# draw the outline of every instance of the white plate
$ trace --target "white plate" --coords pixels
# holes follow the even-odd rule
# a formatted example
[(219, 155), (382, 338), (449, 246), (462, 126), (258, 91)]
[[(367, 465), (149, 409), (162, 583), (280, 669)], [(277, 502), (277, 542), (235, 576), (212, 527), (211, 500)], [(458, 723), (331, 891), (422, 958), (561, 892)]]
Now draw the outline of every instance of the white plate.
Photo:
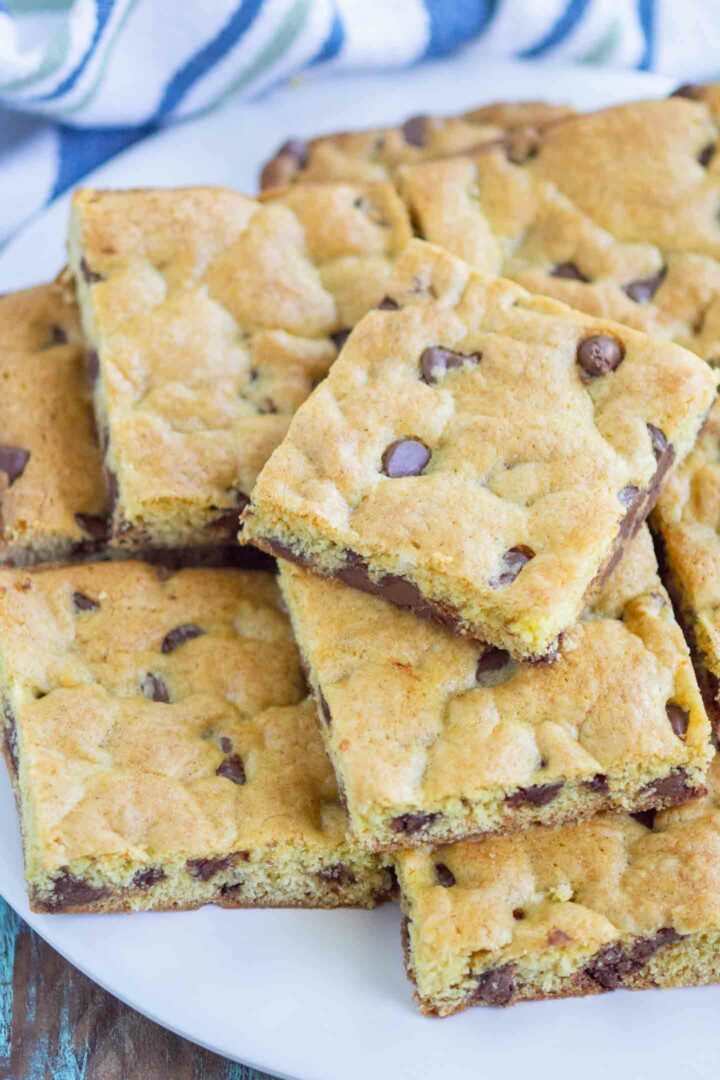
[[(122, 916), (42, 916), (29, 913), (24, 891), (21, 852), (10, 785), (3, 771), (0, 777), (0, 811), (7, 826), (0, 835), (0, 892), (47, 941), (100, 984), (153, 1019), (218, 1052), (282, 1076), (307, 1080), (447, 1080), (556, 1080), (577, 1075), (588, 1080), (614, 1075), (641, 1080), (675, 1080), (678, 1076), (716, 1079), (720, 1072), (720, 1042), (717, 1036), (718, 993), (714, 988), (633, 994), (622, 992), (594, 999), (521, 1005), (506, 1011), (476, 1009), (443, 1022), (424, 1019), (415, 1010), (402, 968), (398, 912), (392, 905), (375, 912), (224, 911), (210, 907), (193, 913)], [(666, 79), (593, 70), (488, 63), (468, 51), (458, 58), (398, 74), (357, 77), (333, 83), (315, 77), (252, 105), (238, 105), (166, 132), (130, 150), (91, 176), (96, 185), (129, 186), (213, 182), (253, 191), (258, 165), (286, 136), (402, 118), (420, 111), (448, 112), (497, 98), (547, 98), (587, 107), (667, 92)], [(67, 199), (61, 199), (21, 234), (0, 256), (0, 289), (14, 289), (51, 276), (61, 264)]]

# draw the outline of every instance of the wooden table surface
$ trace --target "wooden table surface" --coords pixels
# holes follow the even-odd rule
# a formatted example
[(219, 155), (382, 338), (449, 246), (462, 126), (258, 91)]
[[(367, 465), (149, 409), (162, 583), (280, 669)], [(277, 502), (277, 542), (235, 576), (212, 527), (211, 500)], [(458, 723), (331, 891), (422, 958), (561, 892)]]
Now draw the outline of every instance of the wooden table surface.
[(5, 1080), (272, 1080), (265, 1075), (204, 1050), (154, 1024), (101, 989), (73, 967), (39, 937), (0, 898), (0, 1079)]

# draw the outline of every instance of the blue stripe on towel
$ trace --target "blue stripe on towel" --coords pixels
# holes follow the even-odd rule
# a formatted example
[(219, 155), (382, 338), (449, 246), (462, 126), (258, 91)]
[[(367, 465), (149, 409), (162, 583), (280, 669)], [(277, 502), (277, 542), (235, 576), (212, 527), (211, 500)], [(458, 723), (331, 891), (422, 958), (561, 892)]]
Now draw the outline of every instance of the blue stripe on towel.
[(58, 146), (58, 158), (57, 173), (50, 198), (54, 198), (95, 168), (107, 160), (146, 136), (155, 128), (151, 126), (82, 130), (58, 124), (57, 128)]
[(498, 7), (498, 0), (458, 0), (450, 4), (447, 0), (423, 0), (429, 19), (429, 39), (421, 59), (444, 56), (453, 51), (471, 38), (483, 32)]
[(321, 48), (311, 62), (313, 66), (330, 60), (337, 56), (341, 50), (345, 41), (345, 30), (341, 19), (336, 10), (330, 31)]
[(99, 41), (115, 6), (115, 0), (96, 0), (96, 23), (92, 38), (85, 52), (76, 66), (54, 90), (46, 94), (30, 99), (36, 101), (49, 101), (58, 98), (73, 88), (94, 55)]
[(153, 119), (157, 120), (176, 108), (185, 95), (198, 81), (233, 49), (251, 27), (264, 5), (263, 0), (242, 0), (239, 6), (217, 35), (202, 48), (173, 75), (168, 82), (159, 106)]
[(638, 0), (637, 7), (639, 20), (644, 37), (644, 51), (637, 66), (639, 70), (650, 70), (654, 62), (655, 56), (655, 0)]
[(522, 59), (531, 59), (536, 58), (560, 44), (574, 29), (582, 19), (592, 0), (571, 0), (554, 24), (536, 44), (522, 51), (517, 55)]

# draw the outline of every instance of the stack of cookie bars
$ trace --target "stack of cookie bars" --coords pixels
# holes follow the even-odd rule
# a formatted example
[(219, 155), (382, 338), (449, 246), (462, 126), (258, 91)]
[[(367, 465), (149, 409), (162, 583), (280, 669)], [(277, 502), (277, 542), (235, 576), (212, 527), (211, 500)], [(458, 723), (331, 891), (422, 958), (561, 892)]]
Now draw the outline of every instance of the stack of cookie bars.
[(581, 116), (549, 104), (496, 105), (448, 119), (412, 118), (401, 127), (288, 142), (264, 170), (259, 198), (218, 189), (77, 192), (69, 230), (69, 266), (54, 283), (0, 298), (0, 558), (0, 675), (6, 756), (18, 798), (31, 907), (47, 913), (183, 909), (210, 902), (228, 906), (367, 907), (400, 896), (407, 970), (424, 1013), (445, 1016), (471, 1005), (720, 980), (720, 767), (711, 764), (720, 720), (720, 408), (716, 400), (720, 346), (720, 85)]

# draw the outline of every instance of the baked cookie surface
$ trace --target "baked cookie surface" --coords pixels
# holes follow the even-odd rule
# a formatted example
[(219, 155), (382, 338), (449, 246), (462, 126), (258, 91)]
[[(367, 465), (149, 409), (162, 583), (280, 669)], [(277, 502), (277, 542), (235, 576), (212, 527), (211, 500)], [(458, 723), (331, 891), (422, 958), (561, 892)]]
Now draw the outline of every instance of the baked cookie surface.
[(702, 793), (711, 750), (709, 725), (683, 637), (658, 574), (649, 532), (643, 527), (578, 625), (568, 632), (562, 657), (549, 665), (516, 665), (508, 654), (456, 636), (386, 602), (288, 563), (281, 563), (280, 584), (318, 708), (320, 727), (343, 794), (354, 836), (366, 849), (397, 849), (522, 830), (535, 823), (553, 824), (584, 819), (606, 810), (636, 811), (678, 803)]
[(273, 577), (257, 571), (190, 569), (172, 573), (137, 561), (0, 573), (0, 678), (6, 749), (20, 809), (30, 901), (35, 910), (51, 912), (191, 908), (210, 902), (231, 906), (371, 906), (390, 892), (390, 877), (378, 858), (361, 853), (346, 837), (346, 820), (305, 689), (296, 649)]
[(571, 626), (653, 504), (662, 478), (674, 460), (686, 456), (715, 394), (716, 374), (689, 352), (528, 293), (504, 279), (488, 279), (436, 247), (414, 240), (399, 259), (386, 301), (359, 324), (327, 378), (295, 415), (287, 436), (261, 473), (245, 516), (243, 537), (260, 547), (367, 590), (525, 659), (550, 658), (558, 651), (558, 636)]

